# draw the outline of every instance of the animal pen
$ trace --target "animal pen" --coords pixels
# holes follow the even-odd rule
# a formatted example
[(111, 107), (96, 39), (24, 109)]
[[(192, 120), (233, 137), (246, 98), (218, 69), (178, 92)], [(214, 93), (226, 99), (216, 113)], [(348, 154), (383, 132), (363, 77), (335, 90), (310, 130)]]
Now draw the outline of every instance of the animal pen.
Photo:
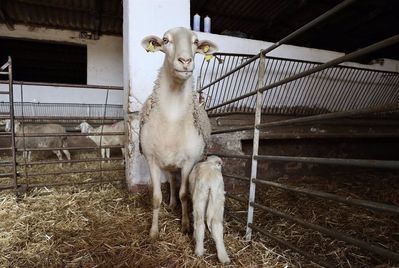
[[(120, 145), (103, 145), (101, 141), (103, 136), (116, 135), (125, 135), (125, 132), (103, 132), (101, 127), (100, 133), (78, 133), (75, 127), (83, 121), (87, 121), (95, 125), (110, 124), (124, 119), (122, 106), (108, 103), (111, 94), (123, 90), (123, 87), (107, 86), (83, 85), (25, 82), (13, 81), (12, 70), (12, 60), (10, 56), (8, 60), (2, 67), (0, 74), (8, 78), (8, 90), (0, 93), (9, 97), (9, 101), (0, 103), (0, 110), (1, 120), (11, 120), (11, 131), (1, 133), (2, 141), (1, 153), (2, 157), (1, 165), (2, 169), (0, 190), (14, 189), (19, 193), (24, 193), (29, 188), (114, 182), (120, 182), (124, 180), (124, 157), (119, 156), (105, 159), (96, 156), (95, 152), (104, 148), (115, 149), (124, 148)], [(42, 87), (60, 87), (91, 91), (104, 96), (104, 104), (56, 103), (37, 103), (24, 101), (24, 93), (27, 86)], [(14, 128), (16, 120), (23, 124), (32, 124), (55, 123), (62, 125), (67, 129), (66, 133), (16, 133)], [(43, 158), (28, 162), (26, 158), (20, 157), (20, 153), (31, 151), (38, 153), (46, 153), (60, 150), (67, 150), (72, 151), (72, 160), (43, 160)], [(61, 137), (67, 139), (67, 147), (50, 147), (27, 148), (26, 141), (30, 138), (41, 138), (45, 139), (51, 137)], [(88, 136), (100, 136), (100, 147), (87, 142)], [(16, 146), (16, 139), (20, 139), (22, 145)], [(14, 99), (18, 96), (19, 100)]]
[[(363, 157), (370, 149), (351, 152), (358, 157), (345, 157), (346, 152), (338, 156), (342, 147), (333, 148), (331, 152), (301, 150), (313, 143), (322, 144), (346, 142), (350, 145), (358, 140), (372, 141), (386, 139), (397, 141), (399, 112), (399, 73), (375, 70), (345, 63), (377, 50), (399, 42), (397, 35), (336, 59), (324, 63), (273, 57), (269, 53), (338, 12), (354, 1), (347, 0), (256, 55), (225, 53), (216, 53), (211, 61), (203, 61), (196, 86), (210, 118), (218, 126), (212, 133), (214, 137), (227, 138), (238, 134), (246, 139), (247, 149), (242, 153), (220, 153), (217, 149), (210, 152), (223, 157), (226, 163), (224, 177), (227, 185), (232, 181), (237, 181), (249, 191), (227, 191), (226, 218), (239, 223), (247, 239), (266, 239), (271, 244), (297, 252), (314, 263), (326, 267), (344, 266), (336, 262), (349, 257), (348, 265), (366, 266), (381, 264), (394, 265), (399, 262), (399, 244), (398, 155), (374, 158)], [(9, 91), (0, 93), (9, 97), (9, 102), (0, 103), (1, 119), (11, 119), (11, 133), (1, 132), (2, 144), (11, 144), (1, 148), (0, 190), (14, 189), (19, 194), (30, 188), (114, 182), (124, 179), (123, 157), (113, 157), (110, 164), (92, 153), (77, 153), (100, 150), (105, 146), (73, 144), (72, 140), (97, 134), (79, 133), (74, 129), (83, 119), (99, 126), (124, 119), (121, 105), (108, 104), (109, 95), (122, 87), (17, 82), (12, 80), (12, 62), (10, 58), (1, 68), (0, 75), (8, 78)], [(83, 90), (103, 92), (104, 104), (40, 103), (23, 102), (24, 88), (29, 85), (34, 86), (77, 87)], [(124, 221), (118, 222), (110, 221), (103, 230), (110, 238), (106, 243), (99, 239), (97, 248), (103, 251), (107, 248), (120, 250), (134, 244), (134, 251), (140, 251), (147, 232), (135, 245), (131, 240), (131, 236), (144, 233), (145, 224), (137, 227), (129, 217), (135, 217), (126, 203), (119, 206), (119, 195), (113, 194)], [(44, 137), (65, 135), (71, 142), (67, 148), (17, 148), (15, 138)], [(67, 133), (17, 135), (14, 131), (14, 119), (26, 123), (57, 123), (67, 127)], [(20, 156), (25, 151), (45, 152), (64, 149), (76, 152), (72, 160), (36, 160), (28, 162)], [(281, 162), (296, 169), (296, 163), (306, 166), (309, 179), (288, 179), (274, 171), (273, 167), (281, 168)], [(265, 142), (281, 141), (288, 150), (265, 151)], [(129, 237), (107, 233), (111, 226), (120, 229), (131, 226)], [(343, 167), (343, 172), (331, 179), (322, 179), (337, 171), (338, 167)], [(245, 123), (222, 128), (224, 120)], [(177, 245), (180, 238), (177, 226), (171, 232)], [(351, 131), (334, 131), (341, 126), (349, 127)], [(175, 261), (165, 254), (165, 265)], [(122, 131), (99, 135), (126, 135)], [(175, 217), (168, 217), (169, 224), (176, 222)], [(238, 161), (245, 163), (237, 168), (233, 166)], [(148, 246), (148, 251), (155, 255), (153, 246)], [(248, 167), (250, 173), (246, 173), (241, 167)], [(86, 243), (81, 251), (88, 252), (87, 247)], [(113, 150), (122, 146), (107, 146)], [(297, 142), (303, 146), (296, 151)], [(319, 170), (320, 166), (333, 167)], [(326, 252), (324, 246), (333, 249)], [(170, 254), (169, 248), (163, 244)]]
[[(324, 243), (340, 246), (335, 242), (321, 237), (330, 237), (361, 249), (363, 253), (375, 256), (376, 264), (386, 261), (391, 264), (399, 261), (397, 233), (399, 208), (397, 187), (395, 183), (398, 179), (399, 159), (397, 154), (392, 159), (388, 156), (384, 159), (369, 159), (365, 157), (351, 158), (304, 155), (299, 151), (294, 157), (282, 152), (275, 154), (261, 154), (260, 149), (261, 140), (267, 141), (280, 140), (286, 141), (293, 140), (290, 146), (294, 146), (295, 142), (318, 140), (328, 141), (366, 139), (397, 139), (399, 135), (397, 131), (399, 111), (399, 73), (360, 68), (350, 64), (342, 64), (399, 42), (399, 34), (325, 63), (280, 58), (268, 56), (271, 51), (312, 27), (350, 2), (346, 1), (341, 5), (333, 9), (256, 55), (224, 53), (216, 53), (213, 60), (203, 61), (198, 82), (198, 91), (210, 117), (219, 122), (233, 116), (244, 116), (243, 124), (216, 129), (211, 133), (215, 136), (225, 137), (250, 131), (253, 144), (250, 148), (251, 153), (223, 153), (213, 152), (226, 159), (239, 159), (250, 162), (250, 175), (235, 171), (223, 174), (226, 179), (245, 182), (249, 189), (248, 194), (226, 193), (229, 202), (226, 208), (228, 216), (246, 226), (246, 239), (250, 240), (254, 232), (260, 233), (275, 243), (299, 253), (313, 262), (326, 267), (334, 267), (340, 264), (331, 262), (331, 254), (319, 252), (320, 256), (315, 256), (298, 246), (303, 237), (296, 235), (298, 241), (293, 242), (283, 237), (294, 226), (300, 226), (302, 234), (312, 230), (320, 234), (313, 237), (313, 249)], [(371, 173), (381, 170), (387, 171), (381, 175), (392, 178), (386, 189), (394, 187), (391, 204), (366, 200), (350, 193), (342, 194), (333, 194), (330, 187), (319, 187), (327, 190), (317, 190), (317, 187), (306, 187), (306, 183), (293, 183), (286, 180), (282, 183), (274, 178), (265, 178), (270, 169), (266, 168), (260, 170), (260, 165), (266, 162), (270, 164), (276, 162), (301, 163), (305, 165), (326, 165), (334, 167), (346, 166), (347, 176), (354, 178), (344, 183), (363, 184), (355, 174), (361, 167)], [(343, 211), (352, 207), (354, 214), (368, 211), (367, 218), (371, 221), (386, 217), (384, 231), (366, 234), (361, 231), (348, 230), (338, 223), (345, 219), (340, 217), (340, 212), (334, 212), (336, 206)], [(345, 125), (375, 128), (371, 131), (361, 132), (338, 132), (321, 130), (320, 126), (336, 126)], [(308, 197), (315, 205), (309, 208), (312, 214), (308, 220), (299, 213), (308, 214), (300, 201)], [(291, 196), (301, 196), (294, 205), (274, 197), (273, 191), (280, 191), (279, 197), (294, 198)], [(283, 221), (287, 223), (286, 228), (274, 228), (270, 225), (281, 226)], [(374, 178), (374, 184), (386, 183)], [(287, 205), (277, 209), (279, 201)], [(364, 187), (377, 187), (365, 183)], [(227, 163), (225, 170), (232, 169)], [(363, 229), (359, 221), (357, 228)], [(311, 131), (302, 131), (307, 128)]]

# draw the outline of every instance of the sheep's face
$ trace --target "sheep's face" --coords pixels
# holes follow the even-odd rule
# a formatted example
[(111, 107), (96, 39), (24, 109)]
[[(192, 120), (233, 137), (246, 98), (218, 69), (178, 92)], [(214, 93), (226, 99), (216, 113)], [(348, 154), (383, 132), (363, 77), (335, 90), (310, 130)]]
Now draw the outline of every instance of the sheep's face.
[(211, 54), (217, 51), (217, 46), (213, 43), (206, 40), (200, 41), (195, 33), (186, 28), (178, 27), (167, 31), (164, 35), (162, 39), (156, 36), (147, 36), (142, 41), (142, 46), (149, 52), (161, 51), (165, 53), (165, 64), (172, 75), (179, 80), (186, 80), (192, 76), (194, 65), (194, 57), (196, 53), (207, 54)]
[(221, 170), (223, 165), (223, 162), (221, 158), (217, 156), (215, 156), (211, 155), (213, 156), (208, 156), (206, 161), (209, 162), (211, 162), (217, 169)]
[(92, 127), (86, 122), (83, 122), (76, 128), (81, 130), (81, 133), (89, 133), (89, 132)]

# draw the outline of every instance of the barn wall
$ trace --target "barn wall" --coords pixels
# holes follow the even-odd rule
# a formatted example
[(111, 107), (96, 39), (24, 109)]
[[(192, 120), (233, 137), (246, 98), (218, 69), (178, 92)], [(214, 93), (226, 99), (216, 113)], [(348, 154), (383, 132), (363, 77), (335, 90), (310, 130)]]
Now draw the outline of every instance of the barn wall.
[[(79, 32), (74, 31), (37, 28), (31, 30), (27, 27), (22, 25), (16, 25), (14, 31), (9, 31), (5, 25), (0, 24), (0, 36), (7, 37), (65, 42), (87, 45), (87, 84), (98, 85), (123, 86), (122, 42), (123, 43), (122, 37), (110, 36), (101, 36), (99, 40), (85, 40), (79, 38)], [(63, 102), (86, 103), (104, 103), (104, 91), (77, 89), (54, 87), (48, 87), (28, 86), (24, 85), (24, 101), (43, 102)], [(123, 92), (113, 93), (111, 99), (111, 103), (118, 104), (122, 104)], [(1, 91), (6, 85), (0, 85)], [(19, 101), (19, 95), (16, 95), (16, 101)], [(18, 93), (19, 86), (15, 88)], [(2, 96), (0, 101), (6, 97)]]

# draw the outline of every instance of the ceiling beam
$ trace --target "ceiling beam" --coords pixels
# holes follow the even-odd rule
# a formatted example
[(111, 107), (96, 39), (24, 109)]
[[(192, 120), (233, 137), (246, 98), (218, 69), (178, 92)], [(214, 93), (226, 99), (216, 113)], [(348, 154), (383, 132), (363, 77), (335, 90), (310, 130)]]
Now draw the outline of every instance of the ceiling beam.
[(0, 1), (0, 17), (4, 22), (8, 29), (11, 31), (15, 30), (14, 24), (13, 22), (7, 14), (6, 10), (5, 9), (5, 0), (1, 0), (3, 1)]

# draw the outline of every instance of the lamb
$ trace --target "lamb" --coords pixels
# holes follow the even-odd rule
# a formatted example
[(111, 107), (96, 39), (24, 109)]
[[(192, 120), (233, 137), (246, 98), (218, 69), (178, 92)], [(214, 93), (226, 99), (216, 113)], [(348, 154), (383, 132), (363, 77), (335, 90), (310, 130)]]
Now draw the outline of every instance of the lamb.
[(189, 186), (193, 204), (194, 230), (194, 237), (196, 242), (195, 253), (198, 256), (202, 256), (204, 252), (204, 244), (203, 244), (205, 228), (204, 220), (206, 214), (206, 220), (208, 228), (210, 231), (215, 242), (219, 261), (223, 263), (229, 263), (230, 260), (226, 251), (223, 239), (223, 224), (224, 202), (225, 198), (224, 193), (224, 184), (221, 171), (223, 162), (218, 156), (208, 156), (206, 161), (196, 164), (189, 176)]
[[(91, 125), (84, 121), (77, 128), (81, 130), (82, 133), (95, 133), (124, 132), (124, 121), (120, 121), (115, 123), (111, 125), (105, 125), (94, 128)], [(98, 135), (99, 136), (87, 136), (96, 143), (97, 146), (101, 146), (124, 145), (125, 137), (121, 135), (106, 135), (102, 136)], [(101, 148), (101, 154), (102, 158), (110, 158), (110, 148)], [(122, 155), (124, 156), (124, 148), (121, 148)]]
[[(53, 137), (16, 137), (15, 142), (17, 148), (56, 148), (67, 147), (66, 136), (55, 136)], [(22, 123), (14, 119), (15, 129), (15, 135), (32, 134), (46, 134), (63, 133), (67, 133), (64, 127), (58, 124), (42, 124), (38, 125), (28, 124), (20, 124)], [(23, 154), (24, 159), (26, 159), (31, 163), (31, 151), (24, 151)], [(10, 132), (11, 130), (11, 121), (6, 119), (5, 131)], [(61, 150), (52, 150), (54, 154), (56, 154), (59, 160), (62, 160), (62, 155)], [(66, 149), (62, 150), (68, 160), (72, 160), (69, 151)]]
[(140, 123), (140, 148), (148, 163), (153, 187), (153, 216), (150, 237), (155, 240), (159, 234), (158, 222), (160, 206), (162, 201), (160, 178), (162, 172), (171, 179), (171, 196), (170, 205), (174, 207), (175, 203), (172, 186), (175, 180), (171, 173), (181, 171), (181, 181), (179, 196), (182, 206), (182, 231), (186, 233), (189, 229), (189, 220), (187, 208), (188, 194), (188, 176), (194, 164), (201, 160), (204, 155), (210, 135), (211, 126), (204, 108), (199, 105), (193, 86), (193, 80), (192, 75), (194, 67), (194, 57), (196, 53), (211, 54), (217, 50), (216, 45), (209, 41), (199, 41), (197, 35), (189, 29), (179, 27), (168, 30), (164, 35), (162, 39), (156, 36), (145, 37), (142, 41), (142, 46), (148, 51), (154, 52), (161, 51), (165, 53), (164, 61), (159, 73), (152, 93), (142, 107)]

